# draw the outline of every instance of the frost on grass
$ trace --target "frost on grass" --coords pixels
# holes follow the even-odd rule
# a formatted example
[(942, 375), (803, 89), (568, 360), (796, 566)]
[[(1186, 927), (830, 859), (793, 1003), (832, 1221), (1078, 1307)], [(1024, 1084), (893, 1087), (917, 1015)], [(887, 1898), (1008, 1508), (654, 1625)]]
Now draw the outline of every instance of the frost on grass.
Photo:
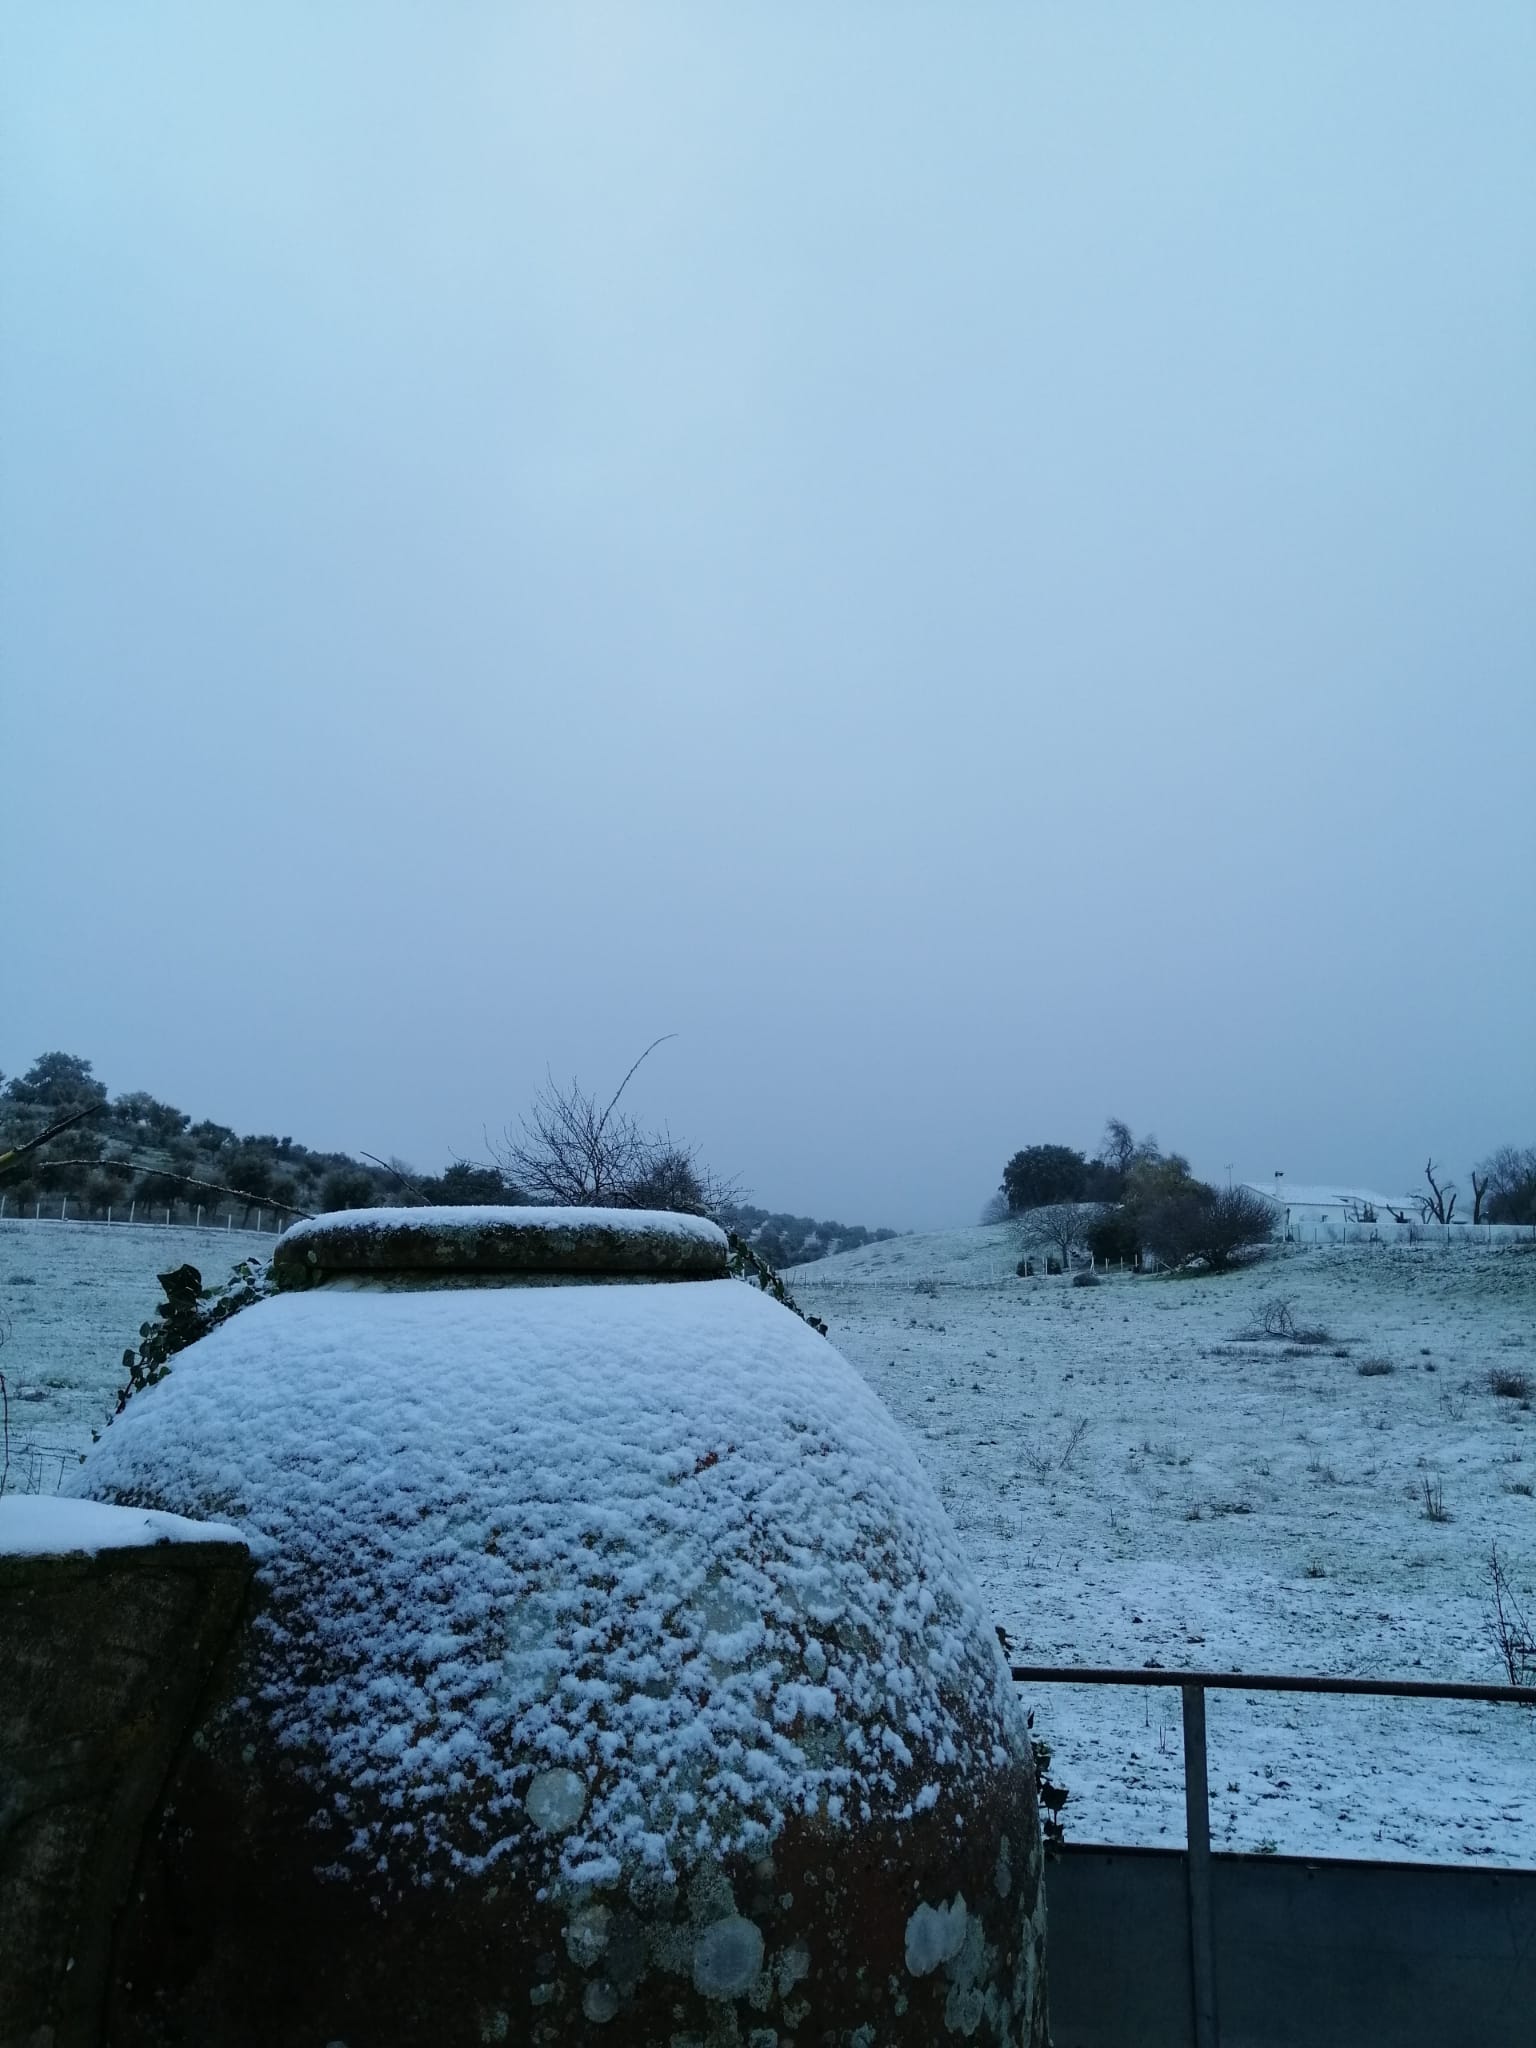
[(878, 1401), (832, 1348), (786, 1311), (729, 1279), (681, 1286), (387, 1291), (321, 1289), (260, 1303), (184, 1354), (174, 1374), (134, 1404), (89, 1460), (77, 1484), (90, 1495), (227, 1518), (264, 1541), (253, 1687), (274, 1737), (318, 1783), (349, 1786), (358, 1822), (348, 1866), (485, 1871), (537, 1827), (569, 1881), (605, 1882), (637, 1862), (669, 1872), (693, 1854), (764, 1845), (795, 1812), (835, 1819), (905, 1811), (924, 1783), (912, 1766), (1002, 1765), (1022, 1739), (1007, 1677), (960, 1546), (913, 1454)]

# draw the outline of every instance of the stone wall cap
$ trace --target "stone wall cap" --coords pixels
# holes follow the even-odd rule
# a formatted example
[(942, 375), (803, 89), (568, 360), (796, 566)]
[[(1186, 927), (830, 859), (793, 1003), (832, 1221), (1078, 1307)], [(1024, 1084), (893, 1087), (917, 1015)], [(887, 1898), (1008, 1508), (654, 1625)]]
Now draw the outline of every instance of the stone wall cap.
[(279, 1288), (301, 1288), (346, 1275), (440, 1275), (663, 1279), (717, 1279), (729, 1275), (728, 1242), (719, 1226), (702, 1217), (658, 1211), (586, 1207), (447, 1206), (351, 1210), (328, 1213), (292, 1226), (279, 1240), (272, 1259), (272, 1274)]
[(104, 1551), (170, 1544), (227, 1544), (248, 1550), (245, 1536), (229, 1523), (196, 1520), (173, 1513), (57, 1496), (12, 1496), (0, 1497), (0, 1556), (94, 1555)]

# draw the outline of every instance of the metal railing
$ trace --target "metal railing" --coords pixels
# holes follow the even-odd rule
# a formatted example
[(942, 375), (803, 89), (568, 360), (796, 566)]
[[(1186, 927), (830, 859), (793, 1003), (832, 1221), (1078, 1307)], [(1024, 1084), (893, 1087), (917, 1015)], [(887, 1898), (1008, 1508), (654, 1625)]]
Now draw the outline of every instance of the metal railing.
[(1536, 1707), (1536, 1687), (1434, 1681), (1108, 1667), (1010, 1665), (1015, 1683), (1178, 1688), (1181, 1695), (1185, 1796), (1189, 1960), (1195, 2048), (1219, 2048), (1205, 1703), (1207, 1690), (1438, 1699)]

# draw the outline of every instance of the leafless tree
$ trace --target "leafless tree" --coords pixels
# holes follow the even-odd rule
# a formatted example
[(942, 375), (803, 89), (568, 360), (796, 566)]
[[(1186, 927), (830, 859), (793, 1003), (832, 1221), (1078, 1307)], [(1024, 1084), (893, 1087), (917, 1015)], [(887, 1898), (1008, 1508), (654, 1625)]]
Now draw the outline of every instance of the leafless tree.
[(1110, 1117), (1106, 1121), (1099, 1157), (1103, 1164), (1122, 1175), (1128, 1172), (1136, 1156), (1137, 1145), (1129, 1125), (1122, 1119)]
[(1418, 1204), (1423, 1222), (1434, 1221), (1443, 1225), (1451, 1223), (1457, 1198), (1456, 1184), (1451, 1181), (1438, 1182), (1435, 1174), (1444, 1172), (1431, 1158), (1426, 1161), (1425, 1176), (1429, 1189), (1428, 1193), (1415, 1192), (1411, 1198)]
[(1474, 1189), (1481, 1176), (1485, 1193), (1486, 1220), (1494, 1222), (1536, 1222), (1536, 1146), (1520, 1147), (1505, 1144), (1480, 1163), (1473, 1173)]
[(1020, 1242), (1026, 1246), (1043, 1246), (1055, 1252), (1067, 1271), (1087, 1250), (1087, 1231), (1103, 1212), (1100, 1204), (1063, 1202), (1037, 1207), (1025, 1213), (1021, 1220)]
[(694, 1148), (679, 1143), (668, 1133), (647, 1130), (619, 1106), (629, 1083), (646, 1058), (672, 1033), (647, 1046), (604, 1105), (575, 1080), (562, 1089), (550, 1077), (521, 1121), (489, 1147), (495, 1163), (533, 1202), (553, 1205), (667, 1209), (708, 1215), (735, 1196), (734, 1188), (709, 1173)]

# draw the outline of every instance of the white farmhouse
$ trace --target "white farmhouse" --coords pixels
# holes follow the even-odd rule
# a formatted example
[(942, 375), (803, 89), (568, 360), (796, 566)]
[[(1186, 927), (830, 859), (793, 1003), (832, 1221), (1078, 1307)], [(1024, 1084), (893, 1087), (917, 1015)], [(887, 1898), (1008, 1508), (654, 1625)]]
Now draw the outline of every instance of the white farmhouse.
[(1310, 1241), (1347, 1241), (1354, 1236), (1364, 1236), (1379, 1225), (1387, 1236), (1401, 1218), (1417, 1224), (1420, 1212), (1413, 1197), (1388, 1195), (1363, 1187), (1289, 1183), (1282, 1173), (1269, 1182), (1250, 1182), (1243, 1185), (1268, 1200), (1277, 1211), (1277, 1229), (1284, 1235)]

